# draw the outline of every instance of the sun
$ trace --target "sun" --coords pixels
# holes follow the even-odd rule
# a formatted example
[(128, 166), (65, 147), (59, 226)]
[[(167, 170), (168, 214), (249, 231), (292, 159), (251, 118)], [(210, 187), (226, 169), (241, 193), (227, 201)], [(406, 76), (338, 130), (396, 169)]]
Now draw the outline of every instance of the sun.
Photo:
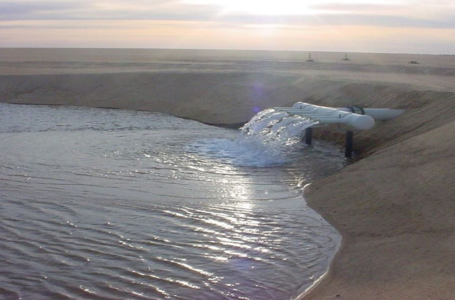
[(286, 15), (307, 14), (311, 12), (308, 4), (314, 1), (290, 0), (282, 0), (278, 1), (274, 0), (263, 0), (259, 1), (251, 0), (188, 0), (184, 1), (191, 4), (212, 5), (220, 7), (225, 13), (242, 13), (262, 15)]

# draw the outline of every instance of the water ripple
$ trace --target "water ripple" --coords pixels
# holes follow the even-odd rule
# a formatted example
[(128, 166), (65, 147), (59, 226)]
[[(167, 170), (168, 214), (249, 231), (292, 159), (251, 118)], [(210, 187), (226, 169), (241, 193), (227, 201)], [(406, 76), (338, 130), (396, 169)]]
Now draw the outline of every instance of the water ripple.
[[(323, 143), (308, 147), (296, 144), (286, 150), (283, 157), (267, 155), (259, 145), (238, 141), (238, 131), (211, 127), (206, 125), (165, 115), (112, 110), (53, 107), (19, 106), (0, 104), (0, 191), (0, 238), (2, 242), (0, 280), (2, 284), (0, 295), (6, 299), (126, 299), (289, 299), (295, 292), (311, 283), (324, 272), (339, 242), (336, 232), (307, 207), (299, 191), (304, 184), (342, 168), (344, 161), (336, 158), (338, 148)], [(258, 126), (271, 132), (284, 133), (276, 121)]]

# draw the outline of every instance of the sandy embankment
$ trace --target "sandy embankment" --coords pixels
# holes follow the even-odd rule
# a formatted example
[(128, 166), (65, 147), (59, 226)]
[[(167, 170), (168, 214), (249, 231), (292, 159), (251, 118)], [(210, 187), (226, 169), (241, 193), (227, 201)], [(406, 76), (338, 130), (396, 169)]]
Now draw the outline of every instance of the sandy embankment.
[(342, 247), (333, 262), (328, 276), (305, 299), (455, 299), (455, 150), (455, 94), (429, 91), (411, 93), (398, 99), (403, 104), (406, 98), (412, 103), (405, 105), (407, 112), (398, 119), (380, 125), (370, 132), (357, 135), (356, 143), (364, 148), (367, 157), (352, 165), (339, 174), (314, 183), (305, 192), (309, 205), (318, 211), (341, 232), (343, 239)]
[[(343, 244), (324, 280), (303, 299), (385, 300), (390, 299), (455, 299), (455, 143), (455, 65), (432, 65), (430, 56), (426, 66), (410, 66), (393, 63), (356, 62), (351, 66), (334, 63), (306, 65), (301, 62), (294, 63), (286, 61), (269, 68), (255, 62), (236, 63), (231, 61), (222, 66), (208, 65), (202, 68), (200, 64), (180, 66), (173, 64), (161, 70), (112, 72), (98, 70), (89, 74), (71, 74), (71, 64), (59, 68), (47, 65), (42, 70), (26, 68), (18, 63), (8, 63), (4, 69), (0, 69), (0, 101), (14, 103), (77, 105), (159, 111), (214, 124), (235, 124), (247, 121), (259, 109), (293, 104), (297, 100), (332, 106), (358, 104), (367, 107), (406, 108), (406, 113), (394, 120), (377, 124), (374, 129), (355, 134), (355, 147), (363, 158), (338, 174), (314, 183), (304, 193), (310, 205), (339, 230), (343, 237)], [(315, 134), (340, 136), (318, 128)]]

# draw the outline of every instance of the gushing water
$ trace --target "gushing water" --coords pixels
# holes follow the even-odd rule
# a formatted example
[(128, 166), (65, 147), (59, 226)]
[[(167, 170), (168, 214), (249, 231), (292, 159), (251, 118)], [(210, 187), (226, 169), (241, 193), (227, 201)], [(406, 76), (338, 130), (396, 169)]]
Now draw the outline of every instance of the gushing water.
[(238, 166), (267, 167), (277, 166), (285, 164), (294, 160), (296, 155), (301, 155), (302, 146), (301, 141), (302, 134), (305, 129), (317, 123), (318, 122), (299, 116), (293, 116), (285, 112), (277, 111), (273, 109), (267, 109), (260, 112), (242, 127), (238, 135), (234, 140), (222, 139), (217, 139), (201, 140), (189, 146), (196, 148), (206, 155), (210, 155), (214, 158), (222, 159), (227, 163)]
[(249, 138), (257, 138), (261, 143), (266, 144), (272, 143), (272, 147), (283, 145), (289, 145), (300, 141), (302, 133), (305, 129), (318, 123), (319, 122), (297, 115), (290, 115), (289, 113), (281, 111), (277, 111), (274, 109), (266, 109), (259, 113), (241, 128), (241, 134), (239, 138), (241, 139), (246, 136)]

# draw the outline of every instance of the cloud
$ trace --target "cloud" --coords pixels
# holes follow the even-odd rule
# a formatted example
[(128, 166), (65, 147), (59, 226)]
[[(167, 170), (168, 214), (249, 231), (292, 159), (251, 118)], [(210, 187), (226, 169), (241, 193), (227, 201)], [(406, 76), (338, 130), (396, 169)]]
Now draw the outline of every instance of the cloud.
[(359, 4), (337, 3), (327, 3), (321, 4), (310, 5), (310, 8), (315, 11), (319, 11), (324, 13), (328, 12), (343, 13), (361, 13), (359, 12), (367, 13), (371, 13), (386, 12), (390, 13), (392, 11), (401, 10), (406, 7), (402, 5), (384, 4)]
[(33, 19), (40, 19), (52, 16), (54, 14), (78, 10), (87, 5), (83, 1), (82, 3), (67, 1), (61, 1), (57, 2), (47, 1), (0, 1), (0, 16), (1, 20), (10, 20)]
[(261, 16), (245, 15), (226, 15), (216, 19), (226, 23), (252, 25), (268, 24), (288, 26), (324, 26), (328, 25), (337, 26), (364, 26), (387, 27), (393, 27), (433, 28), (455, 28), (455, 17), (452, 16), (446, 19), (441, 19), (437, 18), (431, 19), (426, 19), (407, 16), (383, 15), (355, 14), (350, 13), (342, 14), (329, 14), (312, 15), (300, 16), (302, 15), (286, 16), (275, 16), (265, 15)]
[(346, 26), (355, 25), (393, 27), (440, 28), (455, 28), (455, 13), (451, 12), (450, 8), (430, 14), (419, 15), (416, 11), (421, 10), (428, 12), (432, 10), (422, 8), (422, 2), (418, 0), (416, 7), (409, 7), (404, 5), (382, 4), (358, 4), (328, 3), (308, 6), (316, 13), (303, 15), (261, 15), (242, 13), (223, 13), (219, 5), (199, 4), (190, 4), (177, 0), (111, 0), (107, 2), (98, 0), (51, 0), (41, 1), (29, 0), (13, 1), (9, 0), (5, 1), (0, 0), (0, 21), (49, 20), (151, 20), (216, 22), (234, 26), (245, 25), (269, 24), (294, 26), (299, 25), (311, 25), (315, 26), (331, 24), (335, 26)]
[[(280, 15), (249, 13), (224, 9), (214, 1), (204, 1), (193, 4), (183, 0), (0, 0), (0, 46), (18, 45), (31, 47), (36, 46), (118, 47), (223, 48), (254, 49), (299, 49), (319, 46), (323, 49), (332, 49), (340, 44), (347, 45), (350, 39), (353, 43), (363, 44), (359, 51), (367, 49), (370, 44), (376, 47), (379, 38), (384, 37), (381, 43), (385, 48), (387, 42), (405, 47), (423, 48), (438, 44), (446, 48), (453, 47), (453, 30), (455, 26), (455, 1), (445, 0), (431, 2), (426, 0), (374, 1), (353, 5), (348, 1), (334, 0), (330, 3), (324, 0), (307, 0), (312, 4), (301, 14), (290, 15), (288, 13)], [(420, 45), (410, 45), (409, 41), (411, 36)]]
[(366, 26), (389, 27), (401, 27), (424, 28), (455, 28), (455, 18), (453, 17), (446, 19), (425, 19), (405, 16), (383, 15), (372, 15), (350, 14), (345, 14), (341, 15), (324, 15), (319, 17), (330, 25), (359, 25)]
[(220, 11), (217, 6), (209, 5), (186, 5), (177, 0), (156, 0), (152, 1), (136, 0), (132, 1), (118, 0), (106, 2), (95, 0), (88, 0), (72, 1), (74, 0), (48, 1), (0, 1), (0, 21), (25, 20), (205, 20), (211, 18)]

